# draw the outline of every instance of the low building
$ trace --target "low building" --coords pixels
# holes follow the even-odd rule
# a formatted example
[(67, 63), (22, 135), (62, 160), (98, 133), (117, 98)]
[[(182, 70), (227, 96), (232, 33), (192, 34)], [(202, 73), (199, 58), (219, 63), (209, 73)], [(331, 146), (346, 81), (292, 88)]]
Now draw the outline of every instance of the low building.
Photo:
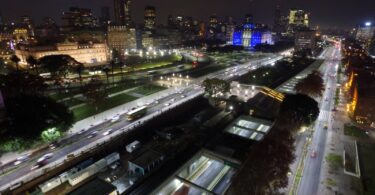
[(16, 49), (15, 53), (20, 60), (20, 64), (27, 64), (26, 60), (29, 56), (33, 56), (35, 59), (39, 59), (45, 56), (54, 55), (68, 55), (70, 56), (79, 62), (88, 65), (94, 65), (103, 64), (109, 61), (109, 54), (107, 45), (104, 43), (88, 43), (84, 44), (76, 43), (66, 42), (64, 43), (59, 43), (52, 45), (42, 45), (22, 44), (18, 45)]
[(240, 166), (240, 162), (236, 160), (211, 151), (209, 150), (203, 149), (182, 166), (152, 192), (150, 194), (164, 195), (165, 194), (224, 194), (230, 185), (232, 179)]
[(136, 156), (129, 160), (129, 170), (133, 172), (135, 174), (144, 175), (148, 173), (160, 163), (164, 158), (165, 157), (161, 154), (155, 151), (150, 149), (142, 152)]
[(72, 191), (66, 194), (69, 195), (81, 195), (85, 194), (90, 195), (116, 195), (118, 194), (117, 189), (115, 186), (100, 179), (94, 179), (90, 181)]

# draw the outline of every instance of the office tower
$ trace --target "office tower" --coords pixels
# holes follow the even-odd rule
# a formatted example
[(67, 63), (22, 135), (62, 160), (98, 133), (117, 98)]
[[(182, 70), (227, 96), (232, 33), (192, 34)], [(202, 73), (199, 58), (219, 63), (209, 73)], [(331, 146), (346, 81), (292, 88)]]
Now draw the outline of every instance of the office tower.
[(144, 26), (146, 30), (155, 30), (156, 26), (156, 8), (153, 6), (147, 6), (145, 7), (144, 20)]

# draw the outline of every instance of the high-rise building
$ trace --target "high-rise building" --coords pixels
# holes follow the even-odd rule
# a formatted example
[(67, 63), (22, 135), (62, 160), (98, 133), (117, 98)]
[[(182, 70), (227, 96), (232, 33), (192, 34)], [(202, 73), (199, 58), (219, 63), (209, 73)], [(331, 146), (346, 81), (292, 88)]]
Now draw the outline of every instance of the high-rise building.
[(215, 29), (217, 28), (218, 24), (218, 19), (216, 15), (212, 15), (211, 17), (210, 15), (209, 22), (209, 27)]
[(108, 26), (108, 40), (107, 40), (109, 48), (112, 50), (117, 50), (120, 54), (121, 58), (123, 58), (126, 50), (136, 49), (137, 48), (136, 35), (136, 29), (134, 28), (130, 28), (126, 26)]
[(311, 30), (308, 29), (304, 30), (300, 30), (296, 32), (295, 39), (295, 49), (296, 51), (305, 50), (311, 51), (312, 53), (316, 50), (317, 44), (316, 32), (315, 30)]
[(273, 30), (277, 33), (281, 33), (282, 31), (281, 23), (282, 17), (281, 12), (280, 5), (277, 5), (274, 13), (274, 21)]
[(32, 19), (29, 16), (25, 15), (23, 16), (21, 16), (21, 20), (20, 23), (23, 27), (27, 28), (30, 36), (34, 36), (34, 27)]
[(4, 25), (4, 20), (2, 14), (0, 12), (0, 26)]
[(359, 26), (355, 35), (356, 40), (361, 43), (361, 46), (365, 49), (370, 52), (371, 55), (375, 55), (374, 49), (375, 41), (375, 24), (374, 26), (371, 22), (367, 22), (363, 25), (361, 25)]
[(110, 10), (108, 6), (104, 6), (102, 7), (101, 8), (101, 12), (100, 21), (101, 25), (105, 25), (105, 26), (109, 24), (110, 22)]
[(156, 26), (156, 8), (153, 6), (147, 6), (145, 7), (144, 18), (144, 26), (146, 30), (155, 30)]
[(304, 29), (309, 28), (309, 14), (304, 11), (305, 10), (291, 9), (289, 13), (288, 30), (288, 32), (293, 33), (300, 29)]
[(70, 7), (69, 11), (63, 12), (62, 20), (63, 24), (63, 27), (67, 29), (72, 28), (88, 28), (97, 27), (98, 23), (97, 19), (93, 16), (92, 12), (90, 9), (75, 7)]
[(115, 23), (118, 25), (123, 25), (128, 26), (128, 27), (133, 25), (132, 21), (131, 12), (131, 0), (114, 0), (114, 9)]

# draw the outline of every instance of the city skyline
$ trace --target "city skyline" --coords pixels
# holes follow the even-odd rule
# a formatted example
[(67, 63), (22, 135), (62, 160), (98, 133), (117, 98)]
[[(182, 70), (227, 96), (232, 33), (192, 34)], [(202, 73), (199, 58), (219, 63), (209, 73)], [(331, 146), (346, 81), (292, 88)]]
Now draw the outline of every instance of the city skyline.
[[(222, 1), (220, 2), (209, 0), (204, 5), (210, 5), (210, 7), (199, 6), (201, 2), (196, 0), (185, 2), (170, 2), (165, 0), (159, 1), (154, 0), (148, 1), (141, 0), (132, 2), (132, 17), (136, 23), (143, 23), (144, 6), (153, 5), (156, 7), (157, 16), (156, 20), (158, 24), (166, 24), (168, 15), (182, 15), (193, 16), (199, 20), (207, 21), (210, 15), (217, 14), (222, 20), (227, 16), (233, 16), (236, 21), (241, 21), (245, 14), (252, 13), (256, 22), (268, 24), (269, 26), (273, 26), (274, 12), (277, 1), (272, 0), (260, 1), (238, 0), (234, 2)], [(294, 0), (288, 1), (281, 1), (281, 8), (283, 15), (287, 15), (287, 11), (292, 8), (304, 9), (311, 14), (311, 19), (312, 26), (320, 26), (323, 28), (350, 28), (366, 21), (374, 21), (375, 19), (371, 14), (375, 11), (375, 7), (371, 5), (371, 0), (360, 0), (354, 9), (349, 1), (335, 1), (324, 2), (325, 6), (321, 6), (323, 1), (305, 2)], [(77, 6), (92, 9), (96, 17), (100, 18), (100, 10), (102, 6), (108, 6), (111, 10), (111, 18), (114, 18), (113, 6), (114, 0), (102, 0), (93, 2), (86, 0), (75, 1), (71, 0), (60, 2), (56, 0), (49, 1), (43, 0), (36, 2), (21, 2), (21, 0), (15, 0), (11, 2), (7, 2), (0, 8), (0, 12), (6, 21), (18, 21), (21, 15), (29, 15), (36, 23), (40, 23), (43, 17), (50, 16), (61, 24), (61, 13), (67, 10), (72, 6)], [(44, 7), (50, 8), (45, 11)], [(331, 10), (339, 10), (334, 12)]]

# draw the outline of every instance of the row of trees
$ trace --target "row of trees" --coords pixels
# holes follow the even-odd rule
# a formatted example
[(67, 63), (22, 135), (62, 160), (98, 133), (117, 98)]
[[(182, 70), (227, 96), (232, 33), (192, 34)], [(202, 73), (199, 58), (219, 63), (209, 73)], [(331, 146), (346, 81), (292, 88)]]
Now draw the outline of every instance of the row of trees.
[(5, 102), (5, 120), (3, 120), (1, 126), (5, 127), (5, 130), (1, 132), (0, 138), (2, 143), (12, 140), (22, 140), (32, 142), (41, 139), (42, 132), (51, 129), (55, 129), (61, 132), (68, 130), (74, 121), (73, 115), (69, 109), (64, 105), (48, 97), (45, 93), (47, 86), (43, 78), (38, 75), (19, 70), (11, 72), (6, 75), (0, 75), (0, 89), (2, 92)]
[(279, 189), (287, 187), (288, 183), (288, 179), (287, 175), (290, 170), (290, 164), (295, 160), (294, 149), (294, 135), (300, 127), (304, 125), (307, 126), (311, 124), (317, 119), (319, 112), (318, 103), (313, 99), (306, 95), (300, 94), (294, 95), (287, 95), (281, 105), (278, 116), (273, 127), (270, 131), (270, 134), (266, 136), (264, 140), (252, 146), (249, 150), (247, 158), (233, 180), (232, 184), (228, 190), (227, 194), (233, 195), (242, 194), (280, 194)]

